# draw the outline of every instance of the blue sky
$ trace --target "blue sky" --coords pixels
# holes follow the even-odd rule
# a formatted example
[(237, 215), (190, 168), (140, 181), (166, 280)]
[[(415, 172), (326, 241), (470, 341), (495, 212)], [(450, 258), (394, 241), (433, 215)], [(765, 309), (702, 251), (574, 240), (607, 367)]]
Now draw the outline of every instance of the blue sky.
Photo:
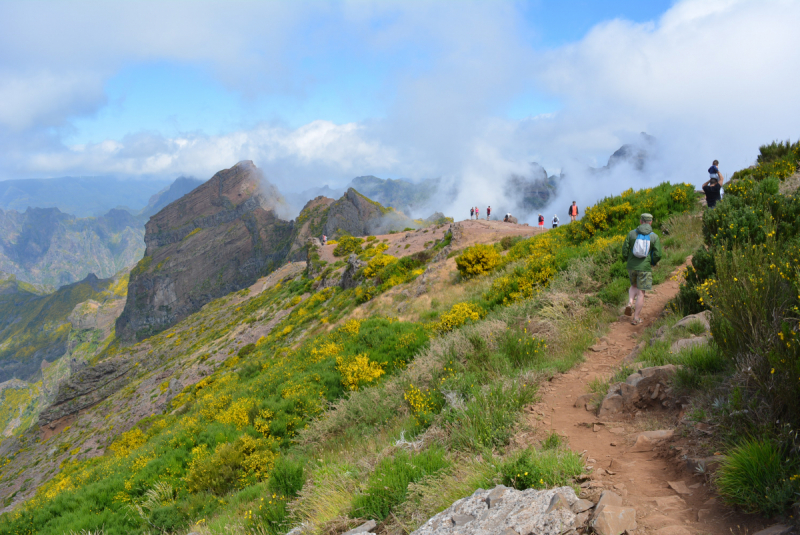
[[(295, 190), (327, 184), (340, 185), (361, 174), (414, 179), (442, 177), (488, 199), (502, 195), (496, 185), (513, 173), (528, 173), (532, 161), (572, 177), (565, 194), (586, 199), (664, 180), (701, 182), (710, 161), (718, 158), (727, 172), (752, 164), (759, 145), (774, 139), (800, 138), (800, 103), (795, 94), (800, 82), (800, 3), (795, 0), (553, 1), (249, 1), (9, 1), (0, 2), (0, 20), (8, 21), (0, 35), (0, 179), (73, 175), (171, 178), (186, 174), (205, 179), (243, 159), (251, 159), (282, 189)], [(621, 144), (638, 142), (643, 131), (657, 138), (645, 174), (627, 173), (600, 185), (586, 170), (603, 165)]]
[[(109, 103), (90, 115), (72, 119), (74, 130), (63, 139), (71, 143), (91, 143), (109, 139), (121, 139), (131, 132), (154, 131), (174, 137), (182, 132), (201, 131), (215, 136), (254, 126), (261, 121), (277, 122), (295, 128), (318, 119), (341, 123), (356, 122), (385, 117), (387, 103), (392, 99), (391, 65), (424, 70), (428, 53), (423, 46), (408, 45), (378, 55), (356, 50), (358, 43), (344, 41), (294, 58), (300, 65), (299, 77), (305, 79), (302, 90), (283, 91), (246, 94), (221, 83), (204, 64), (161, 60), (126, 63), (104, 82), (104, 91)], [(532, 48), (544, 49), (557, 47), (581, 39), (595, 24), (617, 18), (643, 23), (657, 20), (671, 5), (670, 1), (652, 1), (608, 0), (603, 2), (582, 0), (549, 2), (538, 0), (517, 3), (522, 27)], [(495, 113), (513, 119), (557, 111), (560, 105), (558, 98), (530, 87), (506, 102), (498, 102)], [(296, 37), (301, 41), (316, 30), (314, 21), (309, 21), (304, 34)], [(379, 19), (372, 25), (376, 30), (381, 26)]]

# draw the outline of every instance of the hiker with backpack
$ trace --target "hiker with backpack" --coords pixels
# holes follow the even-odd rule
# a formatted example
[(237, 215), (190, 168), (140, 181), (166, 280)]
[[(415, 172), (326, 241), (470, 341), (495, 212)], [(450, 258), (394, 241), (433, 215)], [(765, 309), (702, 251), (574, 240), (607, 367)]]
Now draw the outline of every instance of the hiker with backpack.
[(487, 209), (487, 220), (491, 219), (490, 218), (491, 210), (491, 206), (488, 206)]
[(543, 215), (541, 214), (539, 214), (538, 219), (538, 223), (539, 227), (543, 230), (544, 226), (544, 221), (545, 219)]
[(579, 213), (579, 211), (575, 200), (574, 202), (573, 200), (572, 205), (570, 205), (568, 209), (568, 213), (570, 217), (572, 222), (576, 221), (576, 219)]
[(474, 217), (475, 210), (474, 207), (471, 207), (470, 210), (470, 219), (472, 220)]
[(552, 227), (553, 229), (557, 228), (560, 222), (559, 218), (558, 218), (557, 214), (554, 214), (554, 216), (552, 220)]
[(639, 325), (642, 321), (640, 314), (644, 304), (645, 291), (652, 290), (652, 266), (657, 265), (663, 255), (662, 249), (659, 238), (652, 230), (653, 215), (644, 212), (640, 218), (640, 223), (638, 227), (630, 232), (626, 237), (622, 247), (622, 259), (626, 262), (631, 286), (629, 288), (629, 300), (625, 309), (625, 316), (633, 316), (632, 325)]

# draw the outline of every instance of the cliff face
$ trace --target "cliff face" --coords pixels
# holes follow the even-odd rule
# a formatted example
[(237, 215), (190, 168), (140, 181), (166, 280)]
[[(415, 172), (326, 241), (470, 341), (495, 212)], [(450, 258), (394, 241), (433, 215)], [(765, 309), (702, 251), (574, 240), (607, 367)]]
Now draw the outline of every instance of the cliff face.
[(126, 306), (116, 325), (116, 335), (128, 340), (142, 339), (171, 325), (195, 311), (213, 299), (243, 288), (277, 267), (285, 260), (291, 244), (293, 223), (282, 220), (275, 213), (285, 203), (277, 190), (263, 179), (262, 174), (251, 161), (244, 161), (227, 170), (220, 171), (208, 181), (169, 205), (150, 219), (145, 228), (146, 255), (131, 272)]

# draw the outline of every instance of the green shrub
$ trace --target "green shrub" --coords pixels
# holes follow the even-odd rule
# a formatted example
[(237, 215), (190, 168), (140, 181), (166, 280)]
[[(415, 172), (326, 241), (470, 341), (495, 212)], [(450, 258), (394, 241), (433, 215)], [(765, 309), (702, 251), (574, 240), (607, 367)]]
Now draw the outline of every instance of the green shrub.
[(248, 343), (240, 349), (236, 354), (240, 357), (245, 357), (249, 355), (254, 351), (256, 347), (254, 343)]
[(392, 457), (385, 458), (378, 464), (370, 475), (363, 493), (357, 496), (353, 502), (353, 515), (358, 517), (375, 519), (380, 521), (388, 517), (395, 507), (405, 500), (409, 484), (419, 481), (424, 477), (434, 475), (447, 468), (449, 464), (442, 449), (437, 447), (433, 447), (413, 456), (405, 451), (399, 451)]
[(770, 407), (772, 421), (791, 422), (795, 429), (800, 428), (800, 407), (797, 402), (800, 396), (800, 337), (798, 331), (798, 307), (800, 303), (797, 264), (787, 260), (799, 252), (788, 251), (771, 238), (762, 246), (734, 247), (732, 251), (720, 251), (716, 257), (718, 281), (709, 288), (708, 292), (712, 307), (711, 329), (715, 340), (725, 355), (730, 358), (749, 383)]
[(744, 441), (727, 454), (718, 470), (716, 482), (718, 490), (723, 499), (730, 504), (738, 506), (750, 513), (760, 513), (771, 516), (783, 513), (794, 503), (800, 490), (800, 461), (797, 456), (791, 457), (786, 447), (782, 447), (768, 439), (753, 439)]
[(334, 248), (333, 255), (337, 257), (346, 256), (353, 253), (361, 253), (361, 245), (364, 239), (350, 236), (343, 236), (338, 239), (336, 247)]
[(539, 450), (532, 448), (528, 448), (517, 453), (503, 463), (499, 467), (503, 484), (521, 490), (532, 488), (539, 489), (568, 485), (583, 472), (583, 460), (578, 454), (569, 450), (550, 449), (546, 450)]
[(305, 475), (304, 466), (308, 460), (301, 458), (293, 458), (285, 456), (281, 456), (276, 463), (268, 481), (268, 488), (274, 493), (288, 497), (295, 497), (302, 488), (305, 482)]
[(514, 424), (518, 421), (520, 409), (533, 401), (536, 391), (536, 385), (516, 382), (511, 384), (494, 384), (474, 392), (474, 397), (466, 402), (464, 409), (455, 409), (443, 414), (443, 420), (450, 437), (450, 442), (456, 449), (464, 451), (484, 451), (506, 445), (514, 432)]
[(759, 164), (768, 163), (789, 157), (796, 157), (794, 153), (800, 146), (800, 141), (794, 144), (793, 145), (789, 139), (785, 141), (774, 141), (768, 145), (763, 145), (759, 147), (759, 154), (757, 157), (757, 161)]
[(479, 244), (466, 248), (456, 259), (456, 265), (463, 278), (468, 278), (486, 273), (492, 270), (500, 264), (501, 258), (496, 249), (492, 245)]

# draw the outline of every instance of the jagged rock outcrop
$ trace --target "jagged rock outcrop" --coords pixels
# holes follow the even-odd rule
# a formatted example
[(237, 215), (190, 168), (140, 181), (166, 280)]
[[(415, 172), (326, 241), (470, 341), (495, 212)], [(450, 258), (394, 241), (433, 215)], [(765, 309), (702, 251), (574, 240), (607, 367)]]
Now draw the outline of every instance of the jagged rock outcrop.
[(319, 196), (307, 202), (295, 221), (295, 226), (293, 238), (289, 254), (290, 261), (307, 260), (308, 243), (310, 239), (320, 240), (326, 223), (330, 205), (336, 202), (334, 199), (323, 196)]
[(361, 236), (387, 233), (391, 231), (399, 231), (405, 228), (420, 228), (418, 224), (403, 214), (369, 199), (351, 187), (340, 199), (330, 204), (323, 232), (331, 240), (343, 234), (348, 234), (354, 236)]
[(78, 371), (58, 388), (58, 392), (52, 404), (41, 412), (39, 416), (39, 426), (45, 426), (65, 416), (72, 414), (89, 407), (101, 401), (126, 384), (128, 380), (127, 374), (136, 366), (132, 359), (117, 358), (101, 362), (94, 366), (84, 368)]
[(654, 367), (644, 368), (630, 375), (624, 383), (618, 383), (611, 386), (608, 393), (601, 403), (598, 415), (601, 419), (610, 418), (623, 411), (631, 413), (654, 406), (662, 405), (668, 407), (681, 403), (672, 399), (672, 388), (670, 383), (678, 368), (674, 364)]
[(116, 334), (127, 340), (142, 339), (171, 325), (195, 311), (213, 299), (248, 286), (283, 263), (291, 247), (293, 223), (280, 218), (276, 213), (286, 205), (277, 190), (263, 178), (262, 174), (251, 161), (243, 161), (228, 169), (218, 172), (208, 181), (169, 205), (149, 220), (145, 233), (146, 255), (131, 272), (127, 304), (116, 324)]

